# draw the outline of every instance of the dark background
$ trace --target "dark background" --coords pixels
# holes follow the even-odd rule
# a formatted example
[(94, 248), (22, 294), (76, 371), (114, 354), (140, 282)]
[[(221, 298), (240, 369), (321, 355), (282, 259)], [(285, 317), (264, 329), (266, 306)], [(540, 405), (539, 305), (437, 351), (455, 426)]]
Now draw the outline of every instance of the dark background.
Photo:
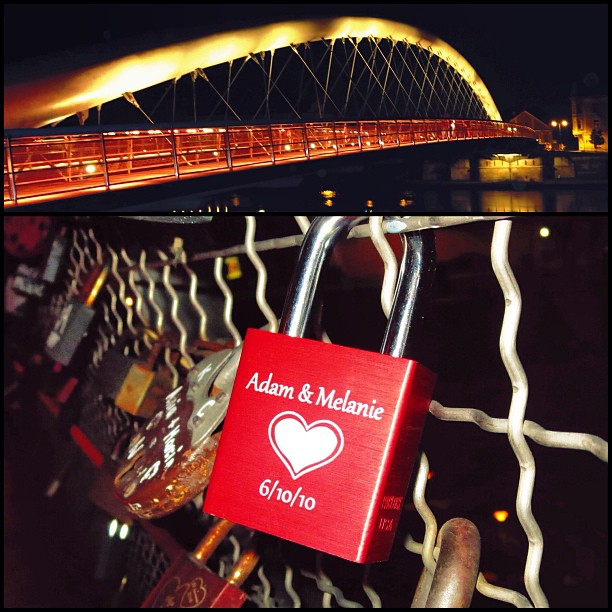
[[(68, 51), (81, 57), (95, 48), (98, 53), (120, 53), (139, 44), (156, 46), (225, 29), (233, 29), (273, 21), (334, 16), (361, 15), (391, 19), (420, 28), (439, 37), (460, 52), (484, 80), (505, 121), (526, 109), (545, 121), (570, 114), (569, 97), (573, 83), (582, 82), (587, 74), (594, 72), (607, 87), (608, 63), (608, 4), (598, 4), (369, 4), (209, 4), (4, 4), (4, 38), (5, 68), (23, 60), (45, 57), (48, 62), (55, 53)], [(25, 71), (21, 67), (9, 72), (14, 79)], [(56, 64), (59, 71), (68, 64), (65, 57)]]

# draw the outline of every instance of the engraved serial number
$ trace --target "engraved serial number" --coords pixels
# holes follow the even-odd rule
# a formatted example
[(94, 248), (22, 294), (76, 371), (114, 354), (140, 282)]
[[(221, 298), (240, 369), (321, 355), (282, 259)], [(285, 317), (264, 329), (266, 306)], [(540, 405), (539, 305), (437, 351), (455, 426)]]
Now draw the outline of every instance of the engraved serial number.
[(381, 517), (378, 522), (377, 529), (380, 531), (390, 532), (393, 531), (395, 523), (395, 518), (389, 518)]
[(401, 510), (403, 498), (399, 496), (384, 496), (380, 508), (382, 510)]
[(279, 480), (272, 481), (271, 479), (266, 479), (259, 485), (259, 494), (271, 501), (276, 501), (287, 504), (291, 507), (296, 507), (303, 508), (307, 510), (313, 510), (316, 505), (316, 500), (312, 497), (305, 496), (302, 492), (303, 488), (300, 486), (295, 492), (279, 486)]

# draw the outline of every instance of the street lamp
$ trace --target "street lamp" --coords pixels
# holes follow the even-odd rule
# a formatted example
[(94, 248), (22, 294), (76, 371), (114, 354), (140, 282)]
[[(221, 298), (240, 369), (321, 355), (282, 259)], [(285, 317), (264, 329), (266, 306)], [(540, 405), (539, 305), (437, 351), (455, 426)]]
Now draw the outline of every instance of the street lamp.
[(558, 140), (559, 148), (561, 149), (563, 148), (562, 137), (562, 128), (568, 127), (568, 121), (564, 119), (560, 120), (553, 120), (549, 123), (553, 128), (553, 135), (554, 133), (554, 128), (558, 128), (558, 134), (559, 132)]

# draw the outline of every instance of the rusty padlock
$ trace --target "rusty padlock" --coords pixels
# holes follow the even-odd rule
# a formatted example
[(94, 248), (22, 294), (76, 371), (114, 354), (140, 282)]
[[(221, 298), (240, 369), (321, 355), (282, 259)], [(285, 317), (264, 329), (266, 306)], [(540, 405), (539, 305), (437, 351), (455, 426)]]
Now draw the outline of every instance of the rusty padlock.
[(142, 518), (156, 518), (167, 515), (187, 503), (206, 488), (216, 454), (220, 433), (215, 433), (226, 413), (240, 352), (240, 348), (224, 350), (211, 354), (196, 365), (188, 374), (183, 384), (168, 394), (158, 406), (158, 410), (139, 430), (131, 439), (124, 457), (120, 462), (115, 478), (115, 485), (118, 495), (131, 513)]
[(480, 566), (481, 540), (478, 528), (468, 519), (458, 517), (449, 520), (443, 525), (438, 533), (436, 545), (439, 550), (433, 575), (425, 566), (417, 585), (411, 608), (470, 608), (478, 577)]
[(97, 376), (101, 393), (104, 397), (112, 400), (117, 407), (135, 416), (146, 418), (151, 417), (160, 402), (172, 389), (171, 378), (165, 374), (165, 368), (157, 368), (156, 365), (162, 350), (166, 346), (166, 341), (150, 330), (145, 330), (145, 334), (154, 339), (146, 357), (142, 355), (136, 357), (125, 352), (130, 339), (127, 335), (116, 347), (110, 348), (105, 354), (100, 365)]
[(77, 298), (68, 301), (62, 310), (53, 328), (47, 337), (45, 348), (46, 354), (59, 363), (65, 366), (69, 365), (87, 333), (96, 312), (93, 306), (96, 299), (106, 280), (109, 269), (109, 265), (96, 265), (89, 274)]
[(412, 248), (405, 251), (386, 333), (379, 353), (304, 339), (319, 273), (336, 240), (365, 217), (322, 217), (315, 219), (305, 237), (285, 303), (278, 334), (252, 329), (247, 331), (217, 454), (203, 506), (205, 512), (253, 529), (361, 564), (388, 560), (435, 382), (435, 375), (421, 363), (404, 357), (408, 350), (409, 332), (419, 295), (428, 287), (434, 267), (435, 244), (431, 232), (412, 233), (407, 240)]
[(141, 606), (141, 608), (240, 608), (248, 596), (239, 588), (248, 577), (260, 560), (255, 550), (249, 549), (240, 556), (226, 577), (222, 578), (214, 573), (204, 565), (218, 547), (234, 525), (230, 521), (220, 520), (212, 526), (191, 555), (180, 557), (173, 562)]

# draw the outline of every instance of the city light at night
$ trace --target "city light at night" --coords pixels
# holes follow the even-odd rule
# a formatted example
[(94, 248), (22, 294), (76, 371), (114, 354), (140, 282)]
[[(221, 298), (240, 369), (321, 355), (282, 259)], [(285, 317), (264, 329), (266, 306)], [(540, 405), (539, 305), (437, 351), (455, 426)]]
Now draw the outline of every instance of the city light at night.
[(506, 521), (508, 519), (509, 515), (508, 511), (504, 510), (497, 510), (493, 512), (493, 515), (496, 521), (502, 523)]

